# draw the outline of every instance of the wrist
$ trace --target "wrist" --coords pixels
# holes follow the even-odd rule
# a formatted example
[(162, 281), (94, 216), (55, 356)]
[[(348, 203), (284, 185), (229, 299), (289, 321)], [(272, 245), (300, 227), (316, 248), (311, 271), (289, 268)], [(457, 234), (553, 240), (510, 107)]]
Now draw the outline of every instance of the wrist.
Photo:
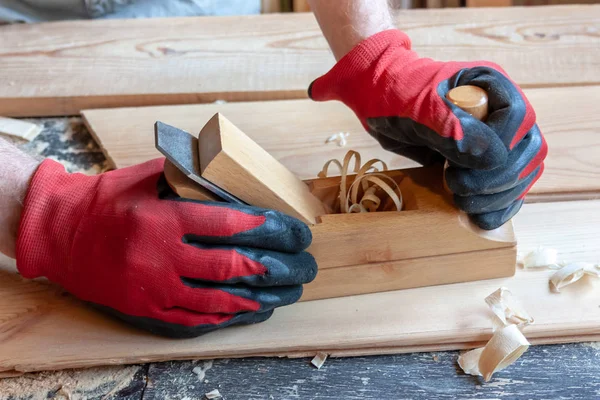
[(29, 185), (31, 179), (39, 165), (37, 161), (23, 153), (15, 147), (0, 138), (0, 158), (3, 160), (0, 166), (0, 252), (12, 258), (15, 258), (16, 250), (16, 242), (24, 201)]
[(30, 279), (43, 276), (56, 283), (62, 283), (65, 270), (69, 266), (70, 250), (76, 234), (79, 220), (86, 211), (93, 198), (97, 179), (80, 174), (71, 174), (66, 172), (63, 165), (47, 158), (39, 167), (31, 180), (30, 186), (25, 199), (16, 244), (16, 251), (17, 267), (22, 276)]
[(327, 0), (309, 0), (310, 5), (336, 59), (338, 61), (351, 51), (358, 44), (368, 38), (380, 32), (395, 28), (387, 1), (360, 0), (331, 1)]

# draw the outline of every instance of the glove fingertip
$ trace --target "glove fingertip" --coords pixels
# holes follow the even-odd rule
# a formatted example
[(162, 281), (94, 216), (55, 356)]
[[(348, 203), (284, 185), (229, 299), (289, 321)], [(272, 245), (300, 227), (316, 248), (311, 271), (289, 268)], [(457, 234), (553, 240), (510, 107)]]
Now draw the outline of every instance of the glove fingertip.
[(515, 216), (521, 208), (524, 202), (523, 200), (517, 200), (507, 208), (489, 213), (477, 214), (473, 214), (469, 215), (472, 222), (480, 228), (484, 230), (493, 230), (499, 228)]
[(247, 322), (246, 325), (259, 323), (263, 322), (267, 320), (273, 315), (274, 311), (274, 309), (268, 311), (254, 314), (254, 317)]
[(296, 274), (295, 279), (298, 284), (307, 284), (311, 282), (316, 278), (318, 270), (318, 266), (315, 258), (309, 252), (303, 252), (299, 254), (298, 261), (300, 264), (296, 270)]
[(291, 253), (298, 253), (308, 248), (312, 242), (312, 233), (309, 227), (303, 222), (295, 218), (279, 212), (268, 211), (266, 214), (269, 221), (268, 225), (271, 229), (272, 232), (277, 232), (279, 245), (276, 250)]

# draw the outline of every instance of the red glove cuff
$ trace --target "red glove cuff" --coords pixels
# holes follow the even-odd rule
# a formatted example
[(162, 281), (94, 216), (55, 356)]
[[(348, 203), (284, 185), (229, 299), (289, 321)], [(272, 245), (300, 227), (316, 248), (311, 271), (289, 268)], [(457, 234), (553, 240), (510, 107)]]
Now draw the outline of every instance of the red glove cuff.
[(68, 174), (62, 165), (52, 160), (46, 159), (38, 168), (32, 179), (25, 199), (23, 212), (21, 218), (16, 247), (17, 267), (22, 276), (30, 279), (42, 276), (59, 283), (63, 281), (61, 275), (68, 272), (61, 268), (54, 267), (71, 265), (68, 259), (70, 246), (77, 230), (77, 222), (83, 215), (93, 197), (95, 180), (81, 174)]

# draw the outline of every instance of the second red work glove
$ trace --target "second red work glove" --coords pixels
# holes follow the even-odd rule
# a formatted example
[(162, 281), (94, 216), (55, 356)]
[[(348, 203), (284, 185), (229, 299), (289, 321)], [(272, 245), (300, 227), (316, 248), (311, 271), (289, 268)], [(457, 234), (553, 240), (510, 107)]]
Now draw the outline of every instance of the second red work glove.
[(159, 334), (175, 337), (191, 337), (231, 325), (261, 322), (270, 317), (275, 308), (296, 302), (302, 294), (302, 284), (312, 281), (316, 275), (317, 266), (313, 257), (305, 251), (311, 241), (311, 232), (305, 224), (280, 212), (245, 206), (184, 200), (175, 195), (167, 185), (163, 175), (164, 158), (95, 176), (67, 173), (62, 165), (50, 160), (44, 161), (33, 176), (26, 198), (17, 241), (17, 267), (25, 278), (46, 277), (82, 300), (92, 303), (130, 323)]
[[(355, 112), (368, 132), (386, 149), (405, 156), (423, 164), (429, 164), (447, 159), (451, 165), (446, 172), (447, 183), (454, 196), (456, 205), (470, 215), (471, 219), (483, 229), (493, 229), (502, 225), (518, 212), (526, 194), (543, 172), (543, 161), (547, 153), (547, 145), (537, 125), (534, 111), (519, 87), (513, 83), (498, 65), (488, 62), (440, 62), (420, 57), (412, 50), (409, 38), (399, 30), (387, 30), (364, 40), (336, 64), (332, 70), (312, 83), (308, 94), (316, 101), (340, 100)], [(483, 88), (489, 96), (489, 116), (485, 122), (478, 121), (446, 99), (449, 89), (464, 85), (474, 85)]]

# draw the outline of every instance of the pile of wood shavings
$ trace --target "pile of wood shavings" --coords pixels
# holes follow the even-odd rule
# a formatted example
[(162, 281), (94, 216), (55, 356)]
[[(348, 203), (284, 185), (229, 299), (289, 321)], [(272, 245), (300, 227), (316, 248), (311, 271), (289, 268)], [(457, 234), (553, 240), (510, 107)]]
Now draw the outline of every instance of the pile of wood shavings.
[[(402, 207), (402, 195), (398, 184), (391, 178), (380, 171), (375, 165), (380, 162), (382, 171), (388, 171), (386, 163), (378, 159), (369, 160), (365, 164), (361, 166), (361, 156), (357, 151), (349, 150), (342, 163), (335, 159), (330, 160), (326, 162), (322, 170), (318, 175), (319, 178), (326, 178), (328, 173), (329, 166), (333, 164), (339, 168), (341, 177), (340, 182), (340, 192), (339, 197), (341, 213), (356, 213), (373, 212), (378, 211), (383, 202), (380, 196), (377, 192), (381, 189), (392, 200), (397, 211), (401, 211)], [(352, 172), (356, 174), (354, 182), (347, 188), (347, 177), (350, 165), (354, 157), (354, 167)]]

